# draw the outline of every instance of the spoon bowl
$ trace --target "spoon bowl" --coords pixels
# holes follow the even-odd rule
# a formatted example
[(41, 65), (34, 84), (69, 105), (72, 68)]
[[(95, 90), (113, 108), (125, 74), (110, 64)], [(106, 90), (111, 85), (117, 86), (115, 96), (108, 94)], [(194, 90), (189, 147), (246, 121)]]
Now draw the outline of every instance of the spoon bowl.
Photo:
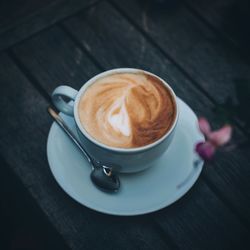
[(112, 191), (118, 191), (120, 186), (120, 182), (118, 177), (117, 179), (117, 175), (114, 175), (110, 170), (103, 167), (94, 167), (92, 172), (91, 173), (91, 179), (92, 181), (99, 189), (107, 191), (111, 190)]

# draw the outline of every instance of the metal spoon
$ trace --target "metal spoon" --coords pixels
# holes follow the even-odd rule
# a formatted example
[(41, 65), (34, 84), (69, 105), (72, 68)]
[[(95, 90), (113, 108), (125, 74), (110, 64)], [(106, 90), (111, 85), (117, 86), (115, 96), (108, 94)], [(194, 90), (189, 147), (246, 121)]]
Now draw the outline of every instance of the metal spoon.
[(100, 163), (93, 159), (82, 146), (78, 139), (75, 136), (71, 130), (66, 124), (60, 116), (50, 107), (48, 107), (48, 112), (51, 116), (56, 122), (63, 130), (75, 144), (78, 148), (83, 154), (92, 167), (91, 175), (91, 179), (94, 184), (99, 188), (104, 191), (113, 192), (118, 190), (120, 186), (120, 182), (119, 177), (112, 172), (112, 166), (108, 166)]

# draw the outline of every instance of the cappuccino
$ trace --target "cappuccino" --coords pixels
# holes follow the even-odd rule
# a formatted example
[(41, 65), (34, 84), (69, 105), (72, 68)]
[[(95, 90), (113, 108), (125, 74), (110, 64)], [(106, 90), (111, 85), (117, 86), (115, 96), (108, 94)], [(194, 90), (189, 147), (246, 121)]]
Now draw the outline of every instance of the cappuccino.
[(97, 80), (86, 89), (79, 100), (78, 110), (80, 121), (84, 129), (96, 140), (108, 146), (122, 148), (132, 148), (141, 147), (152, 143), (164, 136), (171, 128), (176, 118), (176, 106), (174, 98), (171, 92), (160, 79), (156, 77), (143, 72), (139, 73), (117, 73), (106, 76)]

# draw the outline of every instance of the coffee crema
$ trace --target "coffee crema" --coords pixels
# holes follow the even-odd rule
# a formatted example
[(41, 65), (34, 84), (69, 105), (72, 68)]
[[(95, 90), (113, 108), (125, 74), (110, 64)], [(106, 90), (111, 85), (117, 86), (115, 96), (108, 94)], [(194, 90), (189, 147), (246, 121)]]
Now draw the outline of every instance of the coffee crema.
[(151, 75), (143, 73), (115, 73), (101, 78), (88, 87), (81, 97), (78, 107), (79, 117), (82, 125), (89, 134), (98, 141), (109, 146), (123, 148), (132, 148), (144, 146), (152, 143), (161, 138), (171, 128), (176, 116), (176, 106), (174, 98), (168, 89), (164, 85), (160, 79)]

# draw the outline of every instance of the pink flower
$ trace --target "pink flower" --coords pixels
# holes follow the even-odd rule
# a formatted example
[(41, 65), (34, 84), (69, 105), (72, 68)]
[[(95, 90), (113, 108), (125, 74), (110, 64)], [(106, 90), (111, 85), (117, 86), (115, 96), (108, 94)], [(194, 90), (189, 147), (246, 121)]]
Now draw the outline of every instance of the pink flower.
[(213, 159), (212, 158), (218, 147), (221, 147), (228, 143), (231, 138), (232, 132), (232, 128), (230, 125), (226, 125), (221, 128), (220, 129), (215, 131), (211, 131), (211, 127), (208, 121), (204, 118), (200, 118), (198, 121), (200, 131), (204, 134), (206, 141), (197, 143), (195, 150), (199, 155), (202, 159), (207, 160)]

